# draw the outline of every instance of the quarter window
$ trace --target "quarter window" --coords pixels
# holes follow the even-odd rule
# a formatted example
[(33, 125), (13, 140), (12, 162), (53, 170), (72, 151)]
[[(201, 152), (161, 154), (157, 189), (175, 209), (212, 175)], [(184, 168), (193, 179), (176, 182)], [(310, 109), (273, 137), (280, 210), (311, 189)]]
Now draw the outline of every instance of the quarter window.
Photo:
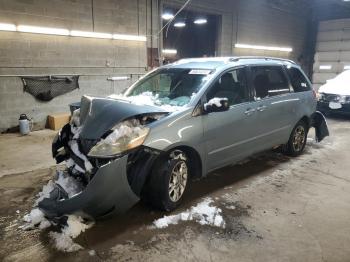
[(311, 87), (309, 83), (304, 75), (299, 69), (291, 67), (292, 68), (287, 68), (288, 73), (291, 81), (292, 86), (295, 92), (302, 92), (311, 90)]
[(255, 97), (257, 100), (278, 95), (284, 94), (290, 92), (288, 81), (281, 67), (275, 66), (267, 67), (261, 66), (259, 67), (252, 67), (253, 85), (255, 93)]

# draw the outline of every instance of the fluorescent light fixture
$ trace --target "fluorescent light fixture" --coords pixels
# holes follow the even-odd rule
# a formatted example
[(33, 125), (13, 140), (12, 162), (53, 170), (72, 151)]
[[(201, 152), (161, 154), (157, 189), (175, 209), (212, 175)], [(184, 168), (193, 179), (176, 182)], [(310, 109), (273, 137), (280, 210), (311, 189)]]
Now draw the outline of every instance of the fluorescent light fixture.
[(21, 32), (32, 33), (44, 34), (57, 35), (69, 35), (69, 30), (60, 28), (54, 28), (42, 27), (32, 26), (20, 25), (18, 26), (17, 27), (17, 31)]
[(194, 22), (194, 24), (199, 24), (197, 25), (206, 24), (207, 23), (207, 19), (201, 18), (200, 19), (196, 19)]
[(73, 36), (82, 37), (95, 38), (112, 39), (112, 34), (104, 33), (91, 32), (85, 31), (72, 30), (71, 32), (70, 30), (70, 35)]
[(114, 76), (116, 77), (111, 77), (107, 78), (107, 80), (112, 81), (120, 81), (127, 80), (131, 79), (127, 76)]
[[(350, 70), (350, 65), (345, 65), (344, 68), (344, 70)], [(350, 1), (350, 0), (349, 0), (349, 1)]]
[(162, 19), (166, 20), (170, 20), (174, 18), (174, 15), (170, 13), (165, 13), (162, 15)]
[(174, 28), (175, 27), (181, 28), (186, 26), (186, 23), (182, 22), (177, 22), (174, 24)]
[(73, 30), (69, 31), (68, 29), (58, 28), (40, 27), (36, 26), (20, 25), (17, 26), (13, 24), (0, 23), (0, 31), (16, 31), (20, 32), (40, 34), (57, 35), (67, 36), (82, 37), (94, 38), (111, 39), (122, 40), (139, 41), (143, 42), (147, 41), (146, 36), (132, 35), (118, 34), (102, 33), (85, 31)]
[(238, 48), (252, 49), (259, 50), (276, 51), (287, 52), (291, 52), (294, 50), (290, 47), (283, 47), (265, 46), (259, 45), (241, 44), (235, 44), (235, 47)]
[(175, 49), (163, 49), (162, 52), (164, 54), (169, 54), (176, 55), (177, 54), (177, 50)]
[(0, 23), (0, 31), (16, 31), (16, 25), (12, 24), (2, 23)]
[(320, 65), (319, 68), (321, 70), (328, 70), (332, 69), (332, 65)]
[(123, 40), (138, 41), (145, 42), (147, 40), (146, 36), (131, 35), (117, 34), (113, 34), (113, 39), (119, 40)]

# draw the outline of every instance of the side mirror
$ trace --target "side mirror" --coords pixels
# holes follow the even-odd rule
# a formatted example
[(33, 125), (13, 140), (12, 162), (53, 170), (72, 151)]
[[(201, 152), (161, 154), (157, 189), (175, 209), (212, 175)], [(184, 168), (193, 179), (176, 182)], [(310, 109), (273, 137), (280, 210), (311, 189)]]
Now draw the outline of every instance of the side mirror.
[(228, 111), (230, 107), (227, 98), (213, 98), (210, 100), (205, 104), (204, 105), (203, 110), (205, 113), (220, 112)]

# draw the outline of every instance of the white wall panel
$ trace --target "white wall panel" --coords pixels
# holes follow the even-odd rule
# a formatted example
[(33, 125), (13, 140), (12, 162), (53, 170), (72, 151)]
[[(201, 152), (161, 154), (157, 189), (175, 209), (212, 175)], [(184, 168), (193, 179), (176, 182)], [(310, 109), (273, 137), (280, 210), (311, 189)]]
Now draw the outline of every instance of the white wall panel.
[[(322, 21), (319, 25), (319, 31), (318, 33), (315, 60), (313, 68), (314, 72), (313, 77), (313, 82), (316, 84), (323, 84), (329, 79), (334, 78), (338, 74), (344, 71), (344, 67), (350, 65), (350, 19), (342, 19), (340, 20)], [(331, 65), (331, 69), (325, 70), (320, 69), (320, 66), (326, 66)]]

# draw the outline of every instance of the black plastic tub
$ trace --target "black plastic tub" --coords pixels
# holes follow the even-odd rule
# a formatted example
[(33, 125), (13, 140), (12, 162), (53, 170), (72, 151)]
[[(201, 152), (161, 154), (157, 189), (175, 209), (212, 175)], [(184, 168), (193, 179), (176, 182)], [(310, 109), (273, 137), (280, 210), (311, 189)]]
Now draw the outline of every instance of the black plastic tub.
[(69, 104), (71, 114), (73, 114), (73, 112), (81, 107), (81, 103), (80, 102), (77, 102)]

